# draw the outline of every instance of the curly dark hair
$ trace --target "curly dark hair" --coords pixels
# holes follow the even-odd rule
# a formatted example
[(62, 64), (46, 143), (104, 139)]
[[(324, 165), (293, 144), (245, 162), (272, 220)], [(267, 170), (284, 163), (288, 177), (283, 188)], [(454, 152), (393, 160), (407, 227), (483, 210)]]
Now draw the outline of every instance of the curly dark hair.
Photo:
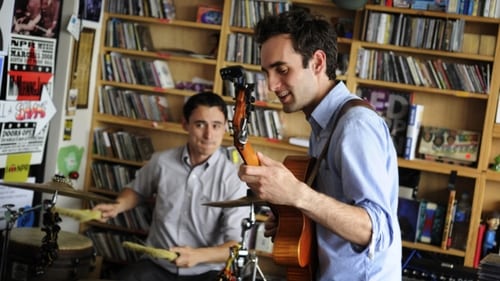
[(337, 35), (334, 26), (321, 16), (311, 14), (306, 9), (296, 8), (278, 15), (271, 15), (264, 18), (256, 24), (254, 35), (256, 41), (260, 46), (271, 37), (282, 34), (289, 34), (292, 40), (293, 47), (296, 52), (302, 55), (302, 59), (303, 67), (306, 68), (309, 61), (312, 57), (313, 53), (318, 50), (322, 50), (326, 53), (327, 61), (327, 66), (326, 73), (330, 80), (336, 80), (337, 56)]

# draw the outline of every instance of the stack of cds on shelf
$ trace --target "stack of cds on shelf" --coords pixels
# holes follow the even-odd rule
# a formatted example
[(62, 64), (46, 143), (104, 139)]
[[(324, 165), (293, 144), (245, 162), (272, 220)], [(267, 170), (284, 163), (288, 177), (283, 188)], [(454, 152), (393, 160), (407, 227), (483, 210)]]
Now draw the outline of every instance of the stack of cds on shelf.
[(491, 253), (484, 257), (481, 261), (479, 267), (478, 275), (479, 279), (477, 280), (483, 281), (498, 280), (498, 279), (500, 275), (500, 254)]

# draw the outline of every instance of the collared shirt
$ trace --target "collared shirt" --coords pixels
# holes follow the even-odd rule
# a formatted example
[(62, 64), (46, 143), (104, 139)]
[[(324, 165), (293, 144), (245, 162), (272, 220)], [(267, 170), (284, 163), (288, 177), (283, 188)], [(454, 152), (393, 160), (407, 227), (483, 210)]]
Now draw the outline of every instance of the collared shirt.
[[(355, 106), (345, 113), (339, 120), (329, 144), (328, 152), (321, 164), (315, 185), (315, 189), (340, 201), (364, 208), (368, 213), (373, 226), (370, 246), (364, 247), (350, 243), (317, 223), (317, 238), (319, 259), (318, 280), (324, 281), (341, 280), (401, 280), (401, 254), (402, 250), (400, 230), (397, 218), (398, 186), (398, 172), (396, 152), (387, 126), (384, 120), (373, 111), (365, 107)], [(312, 128), (309, 153), (314, 157), (318, 157), (330, 136), (335, 118), (343, 104), (356, 96), (350, 93), (343, 83), (339, 82), (314, 110), (308, 121)]]
[[(129, 186), (146, 198), (156, 195), (152, 222), (146, 242), (150, 246), (167, 249), (176, 246), (189, 246), (195, 248), (216, 246), (231, 240), (241, 241), (242, 219), (249, 216), (249, 207), (224, 208), (204, 206), (203, 203), (233, 200), (246, 196), (247, 185), (238, 178), (236, 165), (231, 162), (227, 156), (227, 151), (222, 148), (216, 151), (205, 163), (192, 167), (189, 161), (188, 148), (184, 146), (154, 154), (150, 161), (136, 173), (136, 178)], [(173, 264), (165, 260), (156, 260), (154, 261), (171, 272), (181, 275), (190, 275), (199, 274), (211, 270), (219, 270), (223, 269), (223, 264), (202, 264), (189, 268), (178, 268)]]

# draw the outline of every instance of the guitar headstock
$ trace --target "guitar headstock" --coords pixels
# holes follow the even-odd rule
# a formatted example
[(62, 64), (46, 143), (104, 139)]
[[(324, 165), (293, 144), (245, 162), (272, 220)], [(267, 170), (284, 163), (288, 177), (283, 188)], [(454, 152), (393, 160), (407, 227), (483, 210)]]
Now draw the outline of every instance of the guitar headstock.
[(254, 98), (251, 94), (254, 89), (254, 84), (250, 84), (246, 83), (244, 69), (240, 66), (231, 66), (220, 70), (220, 73), (223, 80), (228, 80), (234, 83), (236, 91), (234, 116), (232, 121), (233, 135), (233, 143), (245, 162), (250, 165), (258, 165), (258, 161), (254, 152), (249, 144), (247, 144), (249, 134), (248, 131), (248, 125), (251, 112), (254, 108), (253, 104), (254, 102)]

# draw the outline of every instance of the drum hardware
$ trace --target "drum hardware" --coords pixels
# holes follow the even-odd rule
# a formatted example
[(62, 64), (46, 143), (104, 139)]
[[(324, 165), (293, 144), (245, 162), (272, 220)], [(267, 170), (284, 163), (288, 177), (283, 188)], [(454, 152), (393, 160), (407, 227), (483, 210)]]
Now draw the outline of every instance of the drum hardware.
[[(242, 280), (256, 281), (257, 273), (258, 273), (262, 280), (267, 281), (258, 263), (258, 258), (255, 253), (256, 252), (247, 248), (248, 232), (255, 224), (254, 202), (252, 200), (248, 200), (248, 205), (246, 200), (242, 200), (245, 202), (242, 206), (250, 205), (250, 214), (248, 218), (244, 218), (241, 224), (242, 228), (241, 239), (240, 243), (231, 247), (229, 256), (226, 262), (225, 268), (222, 270), (217, 278), (218, 281), (244, 281)], [(250, 275), (250, 279), (246, 278)], [(250, 196), (246, 198), (251, 198)]]
[(42, 239), (41, 249), (40, 254), (38, 261), (36, 265), (36, 275), (44, 275), (46, 267), (52, 265), (53, 261), (58, 258), (58, 246), (57, 242), (58, 234), (61, 228), (58, 224), (62, 221), (62, 220), (57, 212), (53, 212), (52, 209), (55, 205), (58, 192), (56, 191), (53, 196), (53, 198), (51, 201), (45, 200), (46, 206), (42, 221), (43, 225), (42, 229), (46, 235)]
[(42, 204), (29, 208), (19, 208), (17, 211), (13, 209), (14, 205), (8, 204), (1, 206), (7, 210), (4, 213), (6, 222), (6, 226), (2, 240), (2, 250), (0, 266), (0, 280), (6, 280), (6, 270), (5, 266), (7, 262), (7, 255), (9, 247), (10, 233), (18, 218), (25, 214), (41, 209), (45, 211), (43, 215), (43, 225), (42, 230), (47, 234), (43, 237), (40, 254), (37, 258), (38, 262), (36, 268), (36, 273), (40, 275), (44, 274), (44, 268), (51, 265), (53, 261), (57, 258), (57, 251), (58, 247), (57, 242), (57, 237), (60, 227), (58, 223), (62, 221), (57, 213), (53, 213), (51, 209), (53, 208), (57, 200), (58, 191), (55, 191), (51, 200), (45, 200)]

